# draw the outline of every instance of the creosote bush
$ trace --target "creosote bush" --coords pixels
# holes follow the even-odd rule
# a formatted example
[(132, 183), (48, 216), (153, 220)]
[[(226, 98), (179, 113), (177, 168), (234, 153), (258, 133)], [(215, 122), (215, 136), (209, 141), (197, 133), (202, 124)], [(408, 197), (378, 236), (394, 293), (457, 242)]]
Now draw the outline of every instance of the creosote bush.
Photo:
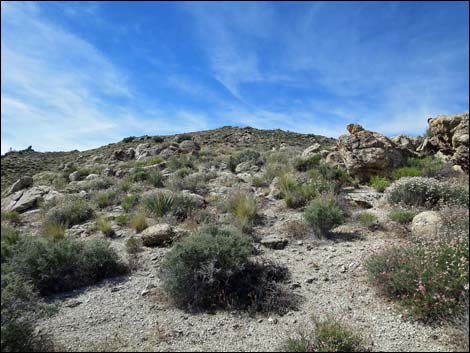
[(365, 345), (363, 338), (348, 327), (335, 320), (328, 319), (324, 321), (314, 321), (314, 325), (313, 332), (308, 332), (303, 328), (291, 337), (288, 338), (282, 350), (286, 352), (364, 352), (370, 350)]
[(201, 227), (199, 231), (185, 238), (175, 245), (165, 257), (162, 262), (160, 276), (163, 282), (163, 288), (176, 305), (182, 308), (192, 310), (207, 310), (237, 308), (258, 311), (285, 311), (295, 305), (293, 300), (277, 282), (285, 280), (288, 275), (287, 268), (264, 262), (254, 262), (249, 259), (254, 251), (252, 239), (233, 230), (206, 225)]
[(118, 256), (106, 240), (96, 240), (82, 241), (65, 239), (51, 240), (44, 238), (23, 237), (15, 245), (12, 250), (11, 265), (17, 275), (32, 283), (39, 292), (44, 295), (70, 290), (95, 283), (104, 278), (124, 273), (126, 268), (120, 261)]
[(305, 220), (312, 228), (317, 236), (327, 236), (331, 229), (341, 224), (344, 220), (344, 213), (333, 197), (319, 197), (311, 202), (308, 207), (304, 211), (303, 216)]

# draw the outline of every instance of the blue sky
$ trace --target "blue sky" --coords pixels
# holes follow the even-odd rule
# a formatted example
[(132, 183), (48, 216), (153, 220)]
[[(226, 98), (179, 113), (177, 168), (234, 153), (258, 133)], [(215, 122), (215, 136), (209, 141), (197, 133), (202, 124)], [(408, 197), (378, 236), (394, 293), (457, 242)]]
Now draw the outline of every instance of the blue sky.
[(22, 149), (30, 145), (38, 151), (87, 149), (114, 142), (131, 135), (166, 134), (209, 129), (227, 125), (288, 130), (336, 137), (345, 132), (346, 123), (355, 122), (388, 135), (423, 133), (428, 116), (469, 111), (469, 2), (333, 2), (252, 2), (248, 3), (122, 2), (1, 2), (1, 150)]

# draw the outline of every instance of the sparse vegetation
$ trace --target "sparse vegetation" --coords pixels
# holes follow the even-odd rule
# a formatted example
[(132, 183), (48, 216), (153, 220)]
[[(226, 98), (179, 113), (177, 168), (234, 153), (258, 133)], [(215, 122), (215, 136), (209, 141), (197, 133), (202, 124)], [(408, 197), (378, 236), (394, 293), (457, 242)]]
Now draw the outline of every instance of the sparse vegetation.
[(288, 338), (282, 350), (286, 352), (365, 352), (369, 350), (362, 338), (350, 328), (335, 320), (330, 319), (323, 321), (315, 321), (314, 324), (313, 332), (306, 332), (305, 328), (300, 329), (296, 334)]
[(1, 221), (9, 221), (13, 223), (20, 223), (21, 218), (19, 213), (15, 211), (7, 212), (3, 212), (2, 210), (1, 215)]
[(113, 229), (110, 221), (105, 218), (100, 218), (99, 220), (98, 218), (97, 224), (98, 230), (102, 232), (105, 237), (111, 237), (115, 235), (115, 233)]
[(67, 228), (67, 224), (58, 223), (54, 221), (45, 221), (42, 227), (42, 235), (53, 240), (63, 239), (65, 237), (65, 233)]
[(125, 212), (129, 212), (130, 211), (139, 203), (140, 197), (140, 196), (136, 194), (131, 194), (133, 195), (128, 195), (124, 197), (121, 203), (121, 206)]
[(297, 171), (302, 172), (304, 172), (310, 169), (312, 169), (318, 166), (322, 157), (318, 154), (315, 154), (307, 158), (299, 158), (294, 161), (294, 167)]
[(141, 211), (134, 213), (133, 215), (130, 222), (131, 227), (138, 233), (142, 232), (142, 231), (148, 227), (148, 226), (145, 213)]
[(374, 230), (378, 225), (378, 218), (375, 214), (368, 212), (362, 212), (358, 217), (359, 222), (362, 226), (371, 230)]

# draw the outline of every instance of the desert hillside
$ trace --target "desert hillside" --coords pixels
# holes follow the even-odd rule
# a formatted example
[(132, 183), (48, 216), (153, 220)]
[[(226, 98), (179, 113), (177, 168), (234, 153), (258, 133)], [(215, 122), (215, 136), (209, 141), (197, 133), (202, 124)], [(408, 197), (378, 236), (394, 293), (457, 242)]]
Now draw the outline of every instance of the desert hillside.
[(349, 124), (339, 139), (283, 131), (228, 127), (176, 135), (131, 137), (93, 150), (43, 153), (31, 149), (8, 153), (1, 158), (2, 194), (1, 206), (2, 292), (2, 351), (28, 349), (62, 351), (468, 351), (469, 191), (469, 113), (430, 118), (427, 132), (418, 138), (402, 135), (391, 138), (356, 124)]

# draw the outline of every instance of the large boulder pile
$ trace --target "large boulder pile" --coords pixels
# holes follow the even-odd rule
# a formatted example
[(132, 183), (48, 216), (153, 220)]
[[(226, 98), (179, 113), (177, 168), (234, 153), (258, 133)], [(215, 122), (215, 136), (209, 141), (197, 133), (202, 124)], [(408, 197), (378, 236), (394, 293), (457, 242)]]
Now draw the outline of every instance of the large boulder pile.
[(326, 159), (336, 165), (341, 165), (345, 167), (350, 175), (358, 177), (361, 180), (368, 180), (371, 175), (383, 175), (387, 173), (391, 170), (400, 166), (413, 154), (413, 152), (383, 135), (379, 133), (366, 130), (360, 125), (356, 124), (349, 124), (347, 127), (349, 134), (340, 136), (335, 151), (328, 155)]
[(416, 151), (426, 154), (434, 154), (438, 153), (448, 158), (454, 165), (459, 165), (467, 174), (469, 171), (469, 112), (466, 113), (447, 116), (443, 115), (428, 119), (429, 131), (431, 136), (426, 138)]

